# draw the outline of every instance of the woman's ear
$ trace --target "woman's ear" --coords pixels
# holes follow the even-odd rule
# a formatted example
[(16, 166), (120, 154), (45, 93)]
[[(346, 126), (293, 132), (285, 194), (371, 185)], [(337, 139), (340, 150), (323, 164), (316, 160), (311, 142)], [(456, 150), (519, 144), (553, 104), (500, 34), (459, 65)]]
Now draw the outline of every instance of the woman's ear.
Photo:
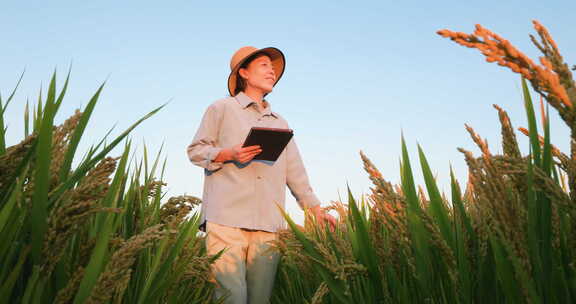
[(244, 68), (240, 68), (238, 71), (239, 76), (244, 79), (247, 79), (248, 77), (248, 71)]

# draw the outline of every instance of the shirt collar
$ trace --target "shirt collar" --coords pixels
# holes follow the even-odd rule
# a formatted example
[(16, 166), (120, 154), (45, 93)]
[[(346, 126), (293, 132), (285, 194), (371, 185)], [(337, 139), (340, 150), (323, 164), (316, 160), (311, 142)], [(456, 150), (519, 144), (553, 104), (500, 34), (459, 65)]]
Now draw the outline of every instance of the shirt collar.
[[(256, 103), (248, 96), (243, 92), (240, 92), (234, 97), (241, 106), (245, 109), (249, 107), (251, 105)], [(276, 114), (271, 111), (271, 108), (270, 103), (265, 100), (262, 101), (267, 105), (263, 110), (263, 115), (270, 115), (274, 117), (274, 118), (278, 118)]]

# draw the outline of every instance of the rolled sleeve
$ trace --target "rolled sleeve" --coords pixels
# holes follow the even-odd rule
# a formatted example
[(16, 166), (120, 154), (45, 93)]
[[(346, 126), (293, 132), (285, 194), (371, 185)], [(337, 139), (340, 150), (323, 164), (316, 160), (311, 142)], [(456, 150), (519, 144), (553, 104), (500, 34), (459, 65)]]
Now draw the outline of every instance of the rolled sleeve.
[(187, 148), (187, 153), (189, 158), (192, 163), (209, 171), (215, 171), (220, 169), (224, 163), (221, 162), (214, 162), (214, 160), (223, 148), (218, 146), (218, 140), (217, 142), (220, 122), (219, 116), (217, 110), (214, 106), (209, 106), (202, 119), (201, 123), (191, 144)]
[(316, 196), (309, 182), (308, 176), (298, 149), (293, 138), (288, 144), (286, 149), (287, 157), (287, 184), (292, 194), (302, 209), (313, 207), (320, 204), (320, 202)]

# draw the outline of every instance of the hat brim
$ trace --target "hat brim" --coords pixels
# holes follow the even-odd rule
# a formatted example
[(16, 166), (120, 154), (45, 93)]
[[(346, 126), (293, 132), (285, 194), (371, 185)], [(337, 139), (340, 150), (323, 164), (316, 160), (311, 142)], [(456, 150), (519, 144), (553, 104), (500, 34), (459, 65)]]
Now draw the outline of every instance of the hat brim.
[(258, 54), (264, 54), (270, 57), (276, 76), (275, 86), (282, 76), (284, 72), (285, 66), (285, 57), (283, 53), (278, 49), (273, 47), (268, 47), (266, 48), (258, 49), (248, 55), (236, 64), (236, 65), (232, 70), (228, 78), (228, 89), (231, 96), (235, 96), (234, 91), (236, 90), (238, 71), (243, 64), (248, 60), (254, 56)]

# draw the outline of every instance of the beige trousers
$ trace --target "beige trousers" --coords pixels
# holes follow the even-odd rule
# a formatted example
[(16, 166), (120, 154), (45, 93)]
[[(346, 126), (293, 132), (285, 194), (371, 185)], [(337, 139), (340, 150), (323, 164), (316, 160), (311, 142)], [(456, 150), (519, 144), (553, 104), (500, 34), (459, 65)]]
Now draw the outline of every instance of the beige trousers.
[(267, 242), (277, 239), (277, 234), (269, 232), (230, 227), (213, 223), (207, 221), (206, 228), (207, 235), (206, 242), (208, 254), (217, 254), (221, 249), (226, 249), (219, 259), (212, 265), (212, 271), (217, 282), (215, 297), (229, 296), (224, 303), (233, 304), (256, 304), (260, 303), (268, 304), (274, 283), (279, 256), (278, 252), (268, 249), (272, 246)]

